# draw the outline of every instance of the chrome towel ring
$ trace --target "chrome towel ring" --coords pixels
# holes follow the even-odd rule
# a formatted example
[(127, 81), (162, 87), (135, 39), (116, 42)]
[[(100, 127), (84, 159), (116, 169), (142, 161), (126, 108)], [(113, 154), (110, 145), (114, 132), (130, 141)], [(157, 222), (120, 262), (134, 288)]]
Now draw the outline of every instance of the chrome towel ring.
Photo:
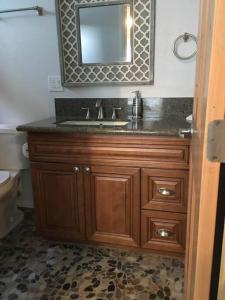
[[(193, 34), (187, 33), (185, 33), (177, 37), (175, 41), (174, 40), (174, 45), (173, 52), (176, 57), (181, 60), (188, 60), (196, 56), (197, 50), (197, 38)], [(181, 41), (185, 42), (185, 43), (189, 41), (189, 40), (193, 40), (195, 42), (196, 46), (196, 50), (191, 55), (187, 56), (181, 56), (178, 52), (178, 48), (179, 44)]]

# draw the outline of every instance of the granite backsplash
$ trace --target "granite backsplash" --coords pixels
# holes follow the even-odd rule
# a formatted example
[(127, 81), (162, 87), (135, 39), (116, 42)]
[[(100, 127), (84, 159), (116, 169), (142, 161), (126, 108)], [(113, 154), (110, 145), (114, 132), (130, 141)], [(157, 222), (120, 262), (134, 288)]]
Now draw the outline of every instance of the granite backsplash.
[[(101, 99), (104, 113), (104, 119), (111, 119), (112, 115), (113, 108), (119, 107), (122, 109), (117, 112), (119, 119), (127, 119), (131, 116), (132, 112), (132, 99), (125, 98), (55, 98), (55, 105), (56, 117), (62, 117), (68, 119), (85, 118), (86, 112), (82, 110), (82, 107), (89, 107), (90, 111), (90, 119), (97, 119), (98, 109), (95, 105), (97, 100)], [(171, 119), (184, 120), (188, 115), (192, 114), (193, 104), (193, 98), (158, 98), (143, 98), (143, 119), (155, 120), (162, 119)]]

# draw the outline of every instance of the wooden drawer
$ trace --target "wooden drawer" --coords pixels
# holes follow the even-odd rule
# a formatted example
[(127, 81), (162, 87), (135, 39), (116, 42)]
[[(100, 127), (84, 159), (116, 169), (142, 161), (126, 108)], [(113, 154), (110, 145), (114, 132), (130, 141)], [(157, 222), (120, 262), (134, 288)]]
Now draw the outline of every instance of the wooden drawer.
[(149, 209), (165, 211), (169, 211), (186, 213), (187, 209), (188, 185), (188, 171), (178, 170), (167, 170), (151, 169), (143, 168), (142, 171), (142, 184), (141, 188), (142, 204), (142, 209)]
[(58, 133), (57, 135), (51, 134), (42, 134), (34, 133), (28, 135), (30, 160), (33, 161), (38, 161), (71, 163), (75, 160), (81, 164), (118, 165), (139, 167), (168, 168), (178, 168), (189, 169), (189, 140), (185, 139), (170, 137), (140, 137), (104, 135), (88, 135), (62, 134)]
[(143, 210), (141, 220), (141, 247), (153, 250), (157, 250), (167, 252), (172, 252), (184, 254), (185, 250), (185, 246), (186, 224), (186, 214), (171, 213), (154, 211)]

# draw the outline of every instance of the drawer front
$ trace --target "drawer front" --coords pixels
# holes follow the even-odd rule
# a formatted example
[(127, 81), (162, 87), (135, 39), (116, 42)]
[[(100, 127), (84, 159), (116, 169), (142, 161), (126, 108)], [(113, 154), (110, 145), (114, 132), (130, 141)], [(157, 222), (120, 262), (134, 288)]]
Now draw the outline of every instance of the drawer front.
[(176, 170), (169, 170), (147, 169), (142, 169), (142, 185), (141, 189), (142, 199), (142, 209), (151, 209), (163, 211), (169, 211), (186, 213), (187, 209), (188, 185), (188, 171)]
[(150, 211), (144, 210), (146, 211), (142, 211), (141, 227), (141, 244), (142, 248), (161, 251), (166, 252), (173, 252), (183, 254), (185, 251), (185, 246), (186, 224), (186, 214), (170, 213), (164, 212)]
[(162, 137), (161, 139), (148, 139), (153, 142), (151, 144), (146, 137), (145, 141), (141, 139), (136, 141), (136, 143), (132, 142), (128, 136), (123, 136), (122, 141), (120, 137), (112, 139), (112, 136), (98, 138), (98, 141), (93, 138), (88, 139), (84, 137), (71, 136), (64, 139), (50, 136), (41, 136), (33, 134), (34, 135), (29, 135), (29, 152), (31, 161), (64, 162), (70, 163), (75, 160), (82, 164), (89, 163), (95, 164), (96, 163), (103, 164), (116, 163), (121, 165), (147, 167), (159, 167), (157, 166), (171, 168), (175, 167), (188, 169), (189, 165), (189, 145), (181, 144), (182, 141), (178, 138), (176, 139), (177, 145), (174, 138), (168, 139)]

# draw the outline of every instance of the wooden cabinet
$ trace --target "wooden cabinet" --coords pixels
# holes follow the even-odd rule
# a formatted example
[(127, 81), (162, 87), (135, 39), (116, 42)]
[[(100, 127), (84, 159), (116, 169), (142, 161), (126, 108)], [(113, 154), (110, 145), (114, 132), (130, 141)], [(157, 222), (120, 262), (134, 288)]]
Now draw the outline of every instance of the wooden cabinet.
[(97, 243), (106, 243), (125, 246), (138, 247), (169, 253), (184, 253), (185, 241), (188, 181), (189, 157), (189, 139), (183, 139), (174, 137), (124, 136), (64, 133), (29, 133), (28, 137), (32, 174), (37, 228), (43, 236), (54, 239), (91, 241)]
[(74, 171), (74, 166), (66, 164), (44, 163), (32, 163), (32, 173), (33, 189), (35, 205), (37, 227), (40, 233), (46, 237), (52, 238), (74, 240), (84, 240), (85, 236), (84, 211), (84, 206), (82, 190), (80, 187), (82, 184), (82, 177), (80, 172)]
[[(37, 226), (40, 233), (47, 237), (52, 238), (79, 240), (89, 240), (100, 242), (130, 246), (139, 247), (140, 241), (140, 212), (140, 200), (140, 169), (136, 168), (127, 168), (107, 166), (76, 166), (68, 164), (64, 164), (32, 163), (32, 171), (35, 206), (37, 213)], [(85, 234), (85, 219), (86, 221), (86, 237)]]
[(140, 233), (140, 169), (136, 168), (105, 166), (92, 166), (90, 171), (86, 172), (84, 177), (85, 187), (86, 219), (86, 226), (88, 240), (111, 243), (121, 245), (139, 247)]

